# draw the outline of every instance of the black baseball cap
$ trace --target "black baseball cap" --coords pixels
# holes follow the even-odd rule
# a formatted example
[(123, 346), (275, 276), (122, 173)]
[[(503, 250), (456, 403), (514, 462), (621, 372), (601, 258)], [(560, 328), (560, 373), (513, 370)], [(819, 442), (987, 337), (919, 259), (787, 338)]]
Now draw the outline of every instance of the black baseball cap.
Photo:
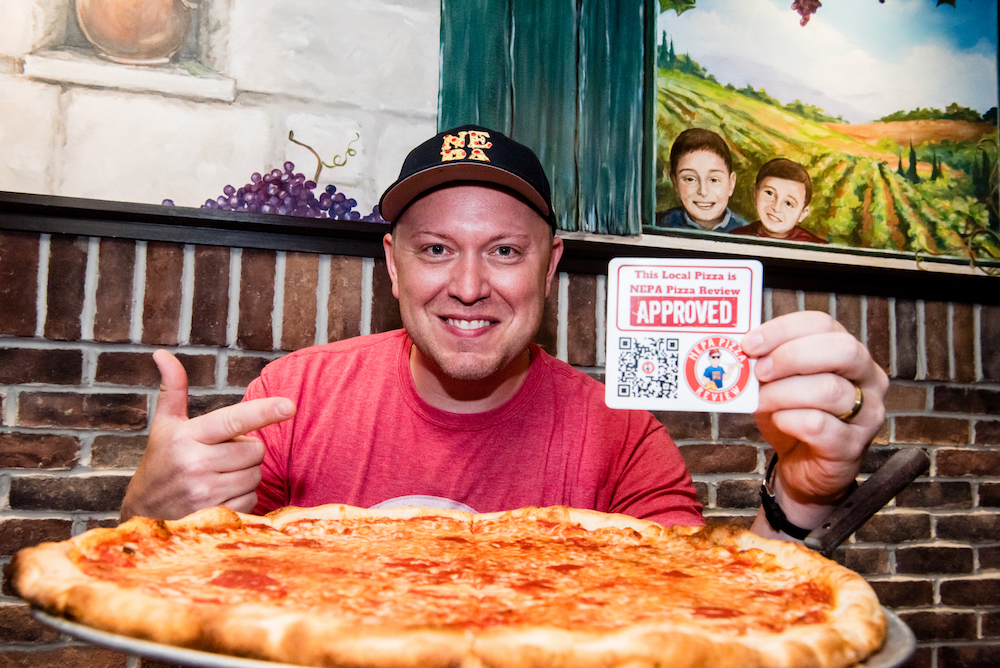
[(476, 125), (465, 125), (442, 132), (413, 149), (404, 160), (399, 177), (382, 195), (378, 210), (385, 221), (394, 222), (411, 203), (430, 190), (442, 185), (454, 182), (479, 182), (497, 185), (511, 190), (524, 197), (555, 230), (555, 218), (551, 202), (550, 185), (540, 162), (532, 150), (497, 131)]

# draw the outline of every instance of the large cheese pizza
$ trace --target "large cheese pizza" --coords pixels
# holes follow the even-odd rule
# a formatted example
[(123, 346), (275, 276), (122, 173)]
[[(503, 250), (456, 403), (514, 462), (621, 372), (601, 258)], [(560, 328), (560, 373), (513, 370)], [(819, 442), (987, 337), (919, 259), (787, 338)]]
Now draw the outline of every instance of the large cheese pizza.
[(94, 529), (61, 543), (45, 543), (16, 554), (13, 583), (23, 597), (44, 610), (105, 631), (190, 648), (305, 665), (389, 668), (446, 667), (640, 667), (812, 666), (826, 668), (852, 665), (880, 647), (886, 623), (876, 595), (860, 576), (800, 546), (760, 538), (736, 527), (670, 528), (625, 516), (557, 507), (474, 515), (462, 512), (422, 508), (370, 510), (334, 504), (311, 509), (285, 508), (260, 518), (216, 507), (174, 522), (135, 518), (113, 529)]

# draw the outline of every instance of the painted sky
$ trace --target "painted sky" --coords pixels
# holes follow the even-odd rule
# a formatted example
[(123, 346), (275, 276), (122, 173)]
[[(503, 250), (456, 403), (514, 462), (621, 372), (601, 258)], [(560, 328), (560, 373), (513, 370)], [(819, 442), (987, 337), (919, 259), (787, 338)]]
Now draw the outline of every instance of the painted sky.
[(931, 0), (827, 0), (805, 27), (799, 25), (799, 15), (790, 8), (791, 0), (698, 0), (697, 6), (678, 17), (673, 11), (660, 14), (658, 36), (665, 29), (677, 53), (687, 53), (724, 84), (761, 88), (785, 103), (798, 98), (854, 123), (868, 122), (896, 111), (930, 107), (942, 109), (954, 102), (984, 112), (997, 105), (997, 0), (957, 0), (957, 7), (938, 6)]

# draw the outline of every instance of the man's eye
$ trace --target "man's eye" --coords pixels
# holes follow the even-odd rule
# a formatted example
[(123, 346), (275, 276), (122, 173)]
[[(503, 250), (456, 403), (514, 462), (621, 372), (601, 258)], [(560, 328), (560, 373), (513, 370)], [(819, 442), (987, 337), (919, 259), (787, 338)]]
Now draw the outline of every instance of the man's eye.
[(509, 246), (502, 246), (497, 249), (497, 254), (504, 257), (508, 257), (514, 255), (514, 249)]
[(429, 252), (433, 255), (440, 255), (444, 254), (445, 250), (444, 246), (440, 244), (434, 244), (429, 247)]

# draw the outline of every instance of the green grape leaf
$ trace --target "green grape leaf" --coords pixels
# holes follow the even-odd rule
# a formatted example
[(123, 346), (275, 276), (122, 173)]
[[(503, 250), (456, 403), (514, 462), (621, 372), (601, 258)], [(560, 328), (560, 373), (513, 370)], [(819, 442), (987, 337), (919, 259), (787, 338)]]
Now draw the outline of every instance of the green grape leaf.
[(675, 11), (677, 15), (681, 15), (684, 12), (695, 7), (696, 5), (696, 0), (659, 0), (660, 8), (661, 13), (671, 10)]

